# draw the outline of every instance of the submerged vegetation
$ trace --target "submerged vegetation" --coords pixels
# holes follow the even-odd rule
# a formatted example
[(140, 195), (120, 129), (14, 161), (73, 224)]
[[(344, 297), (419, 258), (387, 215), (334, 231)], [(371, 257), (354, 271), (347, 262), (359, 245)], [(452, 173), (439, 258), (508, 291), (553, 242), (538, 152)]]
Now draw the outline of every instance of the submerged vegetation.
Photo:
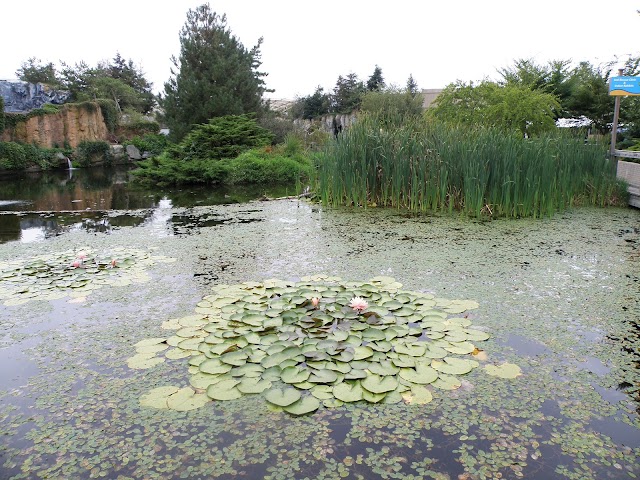
[(404, 208), (416, 211), (461, 211), (474, 216), (541, 217), (573, 205), (606, 205), (622, 203), (626, 198), (625, 187), (616, 180), (614, 164), (608, 160), (606, 146), (598, 143), (586, 143), (582, 137), (558, 132), (527, 139), (517, 134), (489, 128), (452, 127), (421, 119), (406, 119), (401, 122), (380, 121), (377, 116), (361, 116), (358, 122), (328, 145), (320, 159), (317, 176), (318, 195), (324, 204)]

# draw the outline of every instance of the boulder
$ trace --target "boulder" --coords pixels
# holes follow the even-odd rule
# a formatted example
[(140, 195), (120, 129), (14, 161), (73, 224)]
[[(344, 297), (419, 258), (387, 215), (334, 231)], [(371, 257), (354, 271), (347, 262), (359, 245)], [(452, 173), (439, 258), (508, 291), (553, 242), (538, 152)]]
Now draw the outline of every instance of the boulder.
[(138, 148), (133, 145), (130, 144), (126, 146), (126, 152), (130, 160), (138, 160), (142, 159), (142, 156)]

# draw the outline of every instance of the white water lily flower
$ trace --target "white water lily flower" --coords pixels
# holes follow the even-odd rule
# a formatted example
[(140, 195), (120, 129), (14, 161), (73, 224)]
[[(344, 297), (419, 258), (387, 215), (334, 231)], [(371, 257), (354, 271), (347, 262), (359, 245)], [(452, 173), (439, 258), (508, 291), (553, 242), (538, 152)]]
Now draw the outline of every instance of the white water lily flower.
[(354, 311), (361, 312), (368, 308), (368, 302), (362, 298), (357, 296), (350, 301), (349, 305)]

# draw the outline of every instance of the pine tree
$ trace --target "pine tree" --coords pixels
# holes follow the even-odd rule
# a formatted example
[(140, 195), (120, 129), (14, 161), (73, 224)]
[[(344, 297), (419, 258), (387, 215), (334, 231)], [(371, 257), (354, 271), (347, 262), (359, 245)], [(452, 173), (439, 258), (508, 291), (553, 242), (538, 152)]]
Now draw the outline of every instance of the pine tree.
[(257, 113), (263, 110), (262, 95), (266, 90), (263, 78), (266, 74), (257, 71), (261, 63), (259, 49), (263, 38), (251, 50), (247, 50), (227, 26), (226, 14), (221, 16), (212, 10), (207, 3), (187, 12), (187, 20), (180, 33), (181, 52), (178, 59), (172, 58), (175, 69), (172, 69), (172, 77), (164, 86), (164, 93), (159, 102), (164, 111), (166, 123), (174, 140), (180, 140), (190, 131), (193, 125), (205, 123), (211, 118), (232, 114)]
[(408, 93), (410, 93), (413, 98), (415, 98), (418, 94), (419, 93), (418, 86), (413, 77), (411, 73), (409, 77), (407, 80), (406, 89)]
[(373, 74), (369, 78), (366, 85), (368, 91), (378, 91), (384, 88), (385, 84), (381, 68), (376, 64)]

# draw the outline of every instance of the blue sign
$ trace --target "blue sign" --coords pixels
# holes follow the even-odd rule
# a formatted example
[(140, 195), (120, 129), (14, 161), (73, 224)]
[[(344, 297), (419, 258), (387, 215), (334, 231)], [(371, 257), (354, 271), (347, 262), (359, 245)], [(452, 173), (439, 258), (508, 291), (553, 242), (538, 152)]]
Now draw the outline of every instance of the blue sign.
[(610, 95), (617, 96), (640, 95), (640, 77), (622, 76), (612, 77), (610, 80), (609, 91)]

